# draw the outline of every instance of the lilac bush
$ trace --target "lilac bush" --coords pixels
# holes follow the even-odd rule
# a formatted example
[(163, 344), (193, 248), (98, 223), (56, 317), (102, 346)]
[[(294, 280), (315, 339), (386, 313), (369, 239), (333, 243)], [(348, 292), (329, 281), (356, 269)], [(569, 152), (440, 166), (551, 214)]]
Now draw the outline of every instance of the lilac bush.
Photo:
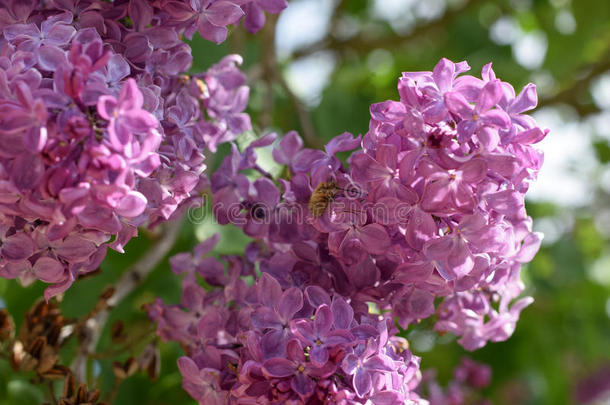
[[(265, 12), (278, 13), (287, 6), (286, 0), (74, 0), (32, 1), (0, 0), (0, 276), (28, 284), (37, 279), (50, 284), (44, 293), (46, 300), (65, 291), (77, 278), (98, 268), (109, 247), (120, 252), (141, 226), (151, 227), (178, 218), (185, 207), (202, 203), (202, 194), (211, 194), (217, 223), (238, 225), (251, 240), (243, 255), (212, 256), (217, 236), (171, 258), (172, 272), (182, 276), (182, 302), (168, 305), (159, 299), (146, 307), (161, 340), (179, 342), (186, 354), (177, 361), (185, 390), (201, 404), (421, 404), (464, 403), (465, 394), (489, 384), (490, 369), (465, 359), (445, 392), (430, 373), (420, 373), (420, 361), (401, 334), (412, 325), (429, 318), (438, 333), (453, 333), (464, 348), (471, 351), (512, 336), (521, 311), (534, 300), (522, 296), (521, 266), (531, 260), (542, 242), (525, 210), (524, 197), (544, 158), (533, 146), (548, 134), (527, 113), (538, 104), (533, 83), (518, 92), (495, 76), (490, 64), (483, 67), (480, 78), (466, 74), (469, 64), (442, 59), (431, 72), (404, 72), (398, 81), (399, 99), (371, 105), (369, 130), (361, 137), (342, 132), (320, 150), (307, 148), (296, 132), (266, 134), (240, 149), (235, 139), (253, 126), (246, 111), (249, 95), (240, 55), (227, 55), (204, 73), (188, 74), (192, 50), (181, 40), (197, 33), (216, 44), (226, 40), (229, 25), (242, 25), (253, 34), (265, 25)], [(231, 149), (216, 172), (208, 174), (204, 157), (228, 142)], [(257, 149), (269, 148), (283, 175), (275, 178), (258, 162)]]
[(181, 34), (191, 38), (196, 29), (205, 38), (220, 43), (226, 38), (227, 25), (238, 23), (246, 12), (256, 15), (245, 20), (246, 27), (253, 31), (261, 27), (261, 8), (277, 13), (287, 5), (283, 2), (175, 1), (82, 1), (60, 0), (49, 2), (7, 0), (2, 2), (0, 25), (0, 113), (4, 118), (0, 125), (2, 153), (0, 159), (2, 246), (0, 261), (0, 275), (6, 278), (19, 278), (24, 285), (36, 279), (53, 284), (44, 292), (47, 299), (64, 291), (81, 275), (96, 269), (104, 258), (108, 247), (120, 251), (143, 224), (152, 226), (176, 216), (181, 207), (201, 200), (201, 191), (210, 183), (205, 173), (205, 150), (215, 151), (218, 144), (229, 141), (251, 127), (249, 116), (244, 113), (248, 98), (245, 76), (238, 69), (242, 58), (236, 55), (227, 56), (206, 72), (190, 76), (185, 74), (191, 66), (191, 48), (180, 40)]

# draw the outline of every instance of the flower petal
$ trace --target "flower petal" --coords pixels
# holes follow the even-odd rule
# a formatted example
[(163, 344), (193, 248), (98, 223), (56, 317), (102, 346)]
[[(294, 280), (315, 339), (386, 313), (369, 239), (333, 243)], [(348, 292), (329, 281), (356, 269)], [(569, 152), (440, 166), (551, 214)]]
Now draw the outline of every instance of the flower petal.
[(33, 254), (35, 246), (31, 238), (23, 232), (19, 232), (5, 239), (2, 244), (2, 255), (4, 259), (10, 262), (19, 262), (29, 258)]
[(372, 380), (370, 374), (365, 370), (361, 368), (358, 368), (353, 378), (353, 385), (355, 390), (358, 397), (363, 398), (367, 394), (368, 394), (372, 387)]
[(292, 319), (295, 314), (303, 307), (303, 295), (300, 289), (293, 287), (284, 292), (281, 297), (276, 307), (278, 313), (282, 319), (286, 322)]
[(116, 209), (117, 214), (127, 218), (133, 218), (141, 214), (145, 210), (147, 205), (147, 201), (146, 197), (142, 194), (136, 191), (131, 191), (121, 199)]
[(276, 357), (265, 361), (263, 364), (263, 372), (272, 377), (281, 378), (288, 377), (295, 374), (297, 368), (295, 363), (289, 360), (282, 358)]
[(56, 260), (52, 258), (43, 256), (39, 258), (33, 266), (33, 270), (37, 277), (42, 281), (48, 283), (56, 283), (61, 281), (64, 279), (66, 270), (65, 266), (60, 263)]
[(213, 3), (204, 11), (205, 15), (210, 23), (219, 27), (223, 27), (227, 25), (237, 23), (244, 14), (243, 10), (237, 5), (231, 2), (222, 0)]

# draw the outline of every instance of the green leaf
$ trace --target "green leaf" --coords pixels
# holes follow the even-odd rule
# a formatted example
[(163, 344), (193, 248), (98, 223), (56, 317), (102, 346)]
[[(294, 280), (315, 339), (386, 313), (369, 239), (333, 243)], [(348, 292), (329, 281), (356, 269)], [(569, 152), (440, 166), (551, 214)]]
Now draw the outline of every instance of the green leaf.
[(598, 140), (593, 143), (593, 146), (595, 150), (597, 156), (601, 164), (606, 164), (610, 162), (610, 144), (606, 141), (602, 140)]

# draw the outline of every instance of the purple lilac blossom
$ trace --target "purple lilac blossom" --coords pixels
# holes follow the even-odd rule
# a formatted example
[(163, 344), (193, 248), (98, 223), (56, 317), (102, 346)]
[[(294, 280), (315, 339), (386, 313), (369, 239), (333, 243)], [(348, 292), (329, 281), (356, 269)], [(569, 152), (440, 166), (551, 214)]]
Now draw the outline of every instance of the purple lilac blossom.
[[(257, 165), (257, 148), (269, 145), (275, 135), (259, 139), (241, 152), (235, 145), (211, 180), (215, 214), (222, 225), (232, 222), (254, 239), (245, 257), (231, 257), (224, 277), (218, 277), (220, 266), (197, 273), (216, 288), (206, 292), (196, 284), (193, 269), (185, 278), (184, 295), (198, 289), (200, 298), (169, 306), (159, 301), (149, 307), (149, 315), (158, 323), (158, 334), (165, 339), (179, 341), (187, 350), (189, 370), (181, 366), (184, 388), (202, 404), (220, 394), (227, 403), (355, 403), (398, 404), (421, 401), (414, 392), (419, 381), (418, 360), (395, 334), (435, 314), (435, 331), (455, 334), (464, 348), (474, 351), (487, 343), (506, 340), (513, 332), (521, 311), (534, 300), (522, 296), (521, 266), (533, 259), (543, 236), (532, 231), (532, 222), (524, 210), (524, 195), (542, 165), (542, 154), (532, 146), (548, 134), (524, 113), (537, 105), (535, 86), (529, 85), (517, 96), (511, 86), (497, 79), (490, 65), (484, 66), (481, 79), (464, 74), (469, 68), (466, 62), (455, 63), (443, 58), (432, 72), (404, 72), (397, 85), (401, 100), (372, 104), (369, 131), (362, 137), (344, 133), (333, 139), (323, 151), (307, 149), (296, 133), (290, 132), (278, 142), (272, 154), (278, 164), (287, 165), (287, 177), (274, 179)], [(488, 382), (488, 369), (464, 363), (447, 393), (431, 384), (431, 399), (463, 403), (463, 384), (479, 388)], [(336, 187), (320, 215), (309, 213), (308, 204), (318, 185)], [(211, 372), (216, 377), (206, 384), (193, 375)], [(335, 154), (353, 151), (345, 164)], [(244, 283), (244, 276), (257, 280), (251, 287)], [(253, 171), (261, 177), (250, 179)], [(182, 268), (200, 268), (194, 264)]]
[[(258, 216), (240, 224), (247, 234), (264, 242), (270, 250), (260, 266), (288, 286), (318, 285), (348, 298), (351, 304), (364, 307), (372, 303), (396, 316), (401, 328), (437, 313), (437, 332), (451, 332), (461, 337), (460, 343), (469, 350), (480, 348), (488, 341), (503, 341), (511, 335), (521, 310), (533, 301), (528, 297), (516, 300), (524, 288), (520, 278), (521, 265), (530, 261), (539, 247), (542, 235), (531, 231), (531, 220), (524, 210), (524, 195), (542, 165), (542, 154), (532, 146), (548, 133), (523, 112), (535, 107), (537, 100), (534, 85), (528, 85), (517, 97), (512, 87), (496, 78), (490, 64), (483, 67), (482, 79), (462, 74), (470, 67), (464, 62), (454, 63), (443, 58), (432, 72), (404, 73), (397, 84), (401, 100), (372, 104), (369, 130), (362, 138), (343, 133), (330, 142), (325, 151), (306, 149), (296, 133), (288, 133), (272, 153), (278, 164), (288, 165), (290, 178), (280, 180), (281, 188), (267, 179), (248, 181), (237, 162), (246, 158), (235, 149), (223, 166), (233, 168), (225, 175), (237, 181), (227, 182), (219, 176), (211, 178), (216, 212), (222, 223), (230, 222), (226, 207), (236, 207), (235, 219), (256, 207)], [(314, 189), (322, 182), (335, 182), (337, 191), (322, 215), (310, 215), (307, 205)], [(274, 208), (280, 204), (301, 219), (299, 226), (284, 224)], [(353, 151), (360, 144), (362, 149), (353, 152), (346, 167), (335, 155), (338, 151)], [(260, 189), (260, 181), (265, 181), (265, 198), (254, 199), (245, 190)], [(246, 159), (254, 161), (257, 155), (250, 149)], [(435, 311), (434, 298), (441, 298), (442, 302)], [(278, 271), (277, 262), (289, 267)]]
[[(182, 254), (171, 261), (174, 272), (184, 274), (182, 303), (178, 305), (165, 305), (159, 300), (147, 307), (149, 315), (157, 324), (157, 333), (163, 340), (179, 341), (188, 353), (177, 361), (185, 390), (201, 404), (240, 404), (245, 403), (288, 404), (364, 404), (369, 400), (378, 405), (410, 403), (417, 404), (420, 398), (414, 391), (420, 379), (419, 358), (411, 354), (404, 341), (390, 336), (398, 332), (390, 320), (359, 312), (340, 296), (331, 294), (314, 286), (303, 291), (296, 287), (283, 288), (278, 281), (267, 272), (256, 278), (255, 262), (240, 256), (228, 256), (222, 262), (209, 256), (205, 258)], [(224, 285), (217, 285), (218, 276), (212, 276), (201, 270), (220, 265), (223, 270)], [(196, 274), (214, 288), (206, 290), (198, 285)], [(251, 286), (244, 282), (243, 276), (255, 277), (256, 281)]]
[(244, 1), (210, 0), (203, 1), (131, 0), (112, 2), (97, 0), (58, 0), (45, 2), (2, 0), (0, 6), (0, 232), (2, 244), (0, 252), (0, 277), (20, 279), (25, 285), (37, 279), (52, 284), (44, 293), (47, 299), (64, 291), (81, 275), (97, 269), (109, 247), (120, 252), (142, 224), (152, 226), (175, 217), (188, 205), (201, 202), (202, 193), (209, 185), (204, 154), (251, 128), (250, 119), (244, 112), (249, 96), (244, 74), (238, 70), (242, 57), (229, 55), (205, 72), (189, 76), (184, 74), (191, 66), (191, 49), (179, 39), (197, 30), (206, 38), (219, 42), (226, 36), (227, 25), (238, 23), (244, 15), (243, 7), (260, 16), (259, 8), (278, 13), (286, 3), (259, 0), (255, 6)]

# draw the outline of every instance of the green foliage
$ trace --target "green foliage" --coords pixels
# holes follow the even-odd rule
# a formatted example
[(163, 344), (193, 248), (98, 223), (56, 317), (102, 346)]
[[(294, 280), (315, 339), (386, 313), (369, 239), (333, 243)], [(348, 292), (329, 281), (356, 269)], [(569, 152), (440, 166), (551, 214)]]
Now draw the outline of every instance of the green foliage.
[(600, 163), (606, 164), (610, 163), (610, 146), (607, 141), (601, 140), (597, 140), (593, 142), (593, 146), (595, 150), (598, 159), (599, 159)]

